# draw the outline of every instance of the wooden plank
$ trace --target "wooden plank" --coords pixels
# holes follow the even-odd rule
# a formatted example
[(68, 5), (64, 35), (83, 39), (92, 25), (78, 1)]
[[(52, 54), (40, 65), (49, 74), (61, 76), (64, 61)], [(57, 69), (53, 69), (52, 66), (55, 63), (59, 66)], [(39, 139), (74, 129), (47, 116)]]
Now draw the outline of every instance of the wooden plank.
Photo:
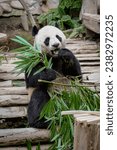
[(7, 72), (5, 73), (14, 72), (13, 69), (14, 69), (16, 65), (14, 64), (1, 64), (0, 67), (0, 73), (3, 73)]
[(100, 73), (99, 72), (95, 73), (97, 72), (90, 74), (85, 74), (83, 75), (83, 79), (86, 80), (91, 81), (89, 82), (99, 83), (100, 79)]
[(18, 107), (19, 106), (15, 107), (1, 107), (0, 110), (0, 117), (1, 119), (6, 118), (14, 118), (23, 117), (27, 116), (27, 108), (22, 106)]
[(10, 80), (6, 81), (4, 81), (0, 82), (0, 87), (11, 87), (12, 85), (12, 81)]
[(0, 106), (12, 106), (23, 105), (27, 105), (29, 101), (28, 96), (26, 95), (0, 95)]
[(91, 49), (84, 50), (80, 49), (82, 50), (75, 48), (77, 49), (73, 49), (72, 51), (75, 55), (78, 54), (84, 54), (85, 55), (94, 53), (98, 54), (97, 53), (99, 54), (99, 50), (95, 49), (97, 50), (89, 50)]
[(100, 62), (98, 61), (96, 62), (80, 62), (81, 67), (84, 66), (100, 66)]
[(98, 44), (92, 45), (86, 44), (88, 45), (85, 44), (81, 46), (82, 45), (74, 44), (70, 44), (72, 45), (68, 45), (65, 47), (71, 50), (77, 48), (79, 50), (88, 50), (86, 49), (94, 50), (98, 48), (97, 45)]
[(0, 95), (23, 95), (27, 94), (26, 88), (24, 87), (0, 87)]
[(25, 144), (27, 140), (33, 141), (31, 142), (33, 143), (39, 143), (41, 141), (49, 141), (50, 139), (50, 131), (45, 129), (41, 129), (27, 128), (22, 128), (18, 129), (18, 128), (16, 129), (0, 129), (0, 146), (8, 146), (12, 145), (13, 146)]
[(75, 56), (79, 58), (80, 60), (80, 58), (84, 58), (91, 57), (89, 58), (99, 57), (99, 54), (97, 53), (94, 53), (90, 54), (76, 54)]
[(83, 45), (95, 45), (97, 43), (95, 41), (87, 40), (75, 39), (77, 38), (73, 39), (68, 39), (70, 38), (66, 39), (66, 43), (67, 45), (71, 44), (69, 45), (73, 44), (71, 45), (77, 44), (82, 46)]
[(100, 66), (89, 66), (91, 67), (87, 66), (89, 67), (83, 66), (81, 69), (83, 74), (90, 73), (100, 72)]
[(15, 73), (0, 73), (0, 79), (5, 80), (19, 80), (24, 79), (24, 74), (23, 73), (19, 75)]
[[(89, 61), (87, 62), (91, 61), (89, 62), (95, 61), (93, 62), (100, 61), (100, 58), (98, 57), (93, 57), (81, 58), (78, 57), (79, 61), (82, 62), (80, 61), (84, 62)], [(77, 58), (77, 57), (76, 56), (76, 58)]]

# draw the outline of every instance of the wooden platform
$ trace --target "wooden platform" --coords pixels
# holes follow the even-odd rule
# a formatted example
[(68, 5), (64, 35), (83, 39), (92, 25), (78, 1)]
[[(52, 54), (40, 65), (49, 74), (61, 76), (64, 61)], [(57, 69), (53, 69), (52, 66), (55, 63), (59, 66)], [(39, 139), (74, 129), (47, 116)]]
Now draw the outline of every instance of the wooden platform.
[[(10, 146), (12, 150), (12, 146), (20, 146), (25, 143), (21, 142), (24, 141), (29, 140), (33, 137), (32, 141), (36, 143), (40, 142), (38, 141), (43, 141), (47, 143), (47, 145), (45, 144), (46, 148), (47, 150), (49, 138), (49, 133), (47, 130), (41, 131), (37, 129), (25, 128), (23, 127), (26, 127), (26, 121), (25, 123), (27, 113), (27, 109), (28, 99), (26, 89), (25, 90), (24, 74), (17, 76), (17, 73), (13, 70), (15, 66), (16, 65), (12, 64), (16, 59), (14, 53), (10, 53), (6, 55), (7, 59), (3, 61), (1, 65), (0, 66), (0, 129), (0, 146)], [(72, 40), (67, 40), (67, 48), (69, 48), (75, 55), (79, 60), (80, 62), (83, 75), (83, 83), (94, 90), (96, 90), (99, 92), (99, 78), (100, 71), (99, 73), (100, 67), (99, 49), (97, 43), (92, 41)], [(43, 134), (47, 137), (42, 139), (42, 135)], [(30, 136), (26, 135), (30, 134)], [(12, 128), (14, 129), (9, 129)], [(44, 134), (46, 133), (47, 135)], [(21, 137), (23, 138), (18, 138)]]

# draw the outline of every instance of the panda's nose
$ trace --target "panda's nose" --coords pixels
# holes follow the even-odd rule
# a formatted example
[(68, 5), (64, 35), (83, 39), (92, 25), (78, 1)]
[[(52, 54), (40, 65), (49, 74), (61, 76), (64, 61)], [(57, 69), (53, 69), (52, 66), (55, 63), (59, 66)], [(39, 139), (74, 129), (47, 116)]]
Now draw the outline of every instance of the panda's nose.
[(52, 45), (54, 48), (58, 48), (59, 44), (60, 43), (56, 43)]

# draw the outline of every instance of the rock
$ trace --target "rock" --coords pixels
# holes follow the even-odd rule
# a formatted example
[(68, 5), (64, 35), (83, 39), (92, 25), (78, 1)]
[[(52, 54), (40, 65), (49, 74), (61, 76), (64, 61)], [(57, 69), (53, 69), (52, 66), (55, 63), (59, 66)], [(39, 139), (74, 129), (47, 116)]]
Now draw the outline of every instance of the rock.
[(24, 0), (24, 1), (27, 5), (28, 6), (30, 7), (36, 4), (37, 6), (39, 4), (38, 0)]
[(49, 7), (48, 9), (47, 5), (42, 5), (41, 9), (43, 13), (44, 12), (48, 12), (49, 11)]
[(50, 9), (57, 8), (59, 4), (59, 0), (48, 0), (47, 3), (48, 8)]
[(6, 12), (10, 13), (12, 10), (11, 6), (9, 4), (5, 3), (0, 3), (1, 7), (2, 7), (4, 12)]
[(13, 0), (10, 4), (13, 8), (17, 9), (22, 10), (24, 9), (22, 5), (19, 1), (15, 0)]
[(41, 8), (39, 4), (35, 3), (34, 5), (33, 3), (33, 6), (29, 8), (30, 12), (33, 14), (41, 14), (42, 12)]
[(24, 14), (24, 10), (14, 9), (13, 8), (11, 13), (3, 13), (3, 15), (1, 16), (5, 17), (16, 16), (20, 16)]

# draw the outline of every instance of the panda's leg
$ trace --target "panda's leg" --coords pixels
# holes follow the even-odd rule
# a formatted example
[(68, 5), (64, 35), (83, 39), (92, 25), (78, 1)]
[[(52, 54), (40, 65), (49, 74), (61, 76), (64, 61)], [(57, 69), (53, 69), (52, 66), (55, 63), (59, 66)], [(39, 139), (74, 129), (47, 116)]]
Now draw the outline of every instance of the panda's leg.
[(50, 98), (48, 94), (46, 89), (42, 89), (38, 88), (34, 90), (31, 97), (28, 107), (28, 119), (29, 125), (30, 127), (41, 128), (47, 128), (49, 123), (45, 122), (45, 119), (44, 118), (40, 119), (39, 119), (41, 111), (42, 111), (43, 106), (47, 103)]

